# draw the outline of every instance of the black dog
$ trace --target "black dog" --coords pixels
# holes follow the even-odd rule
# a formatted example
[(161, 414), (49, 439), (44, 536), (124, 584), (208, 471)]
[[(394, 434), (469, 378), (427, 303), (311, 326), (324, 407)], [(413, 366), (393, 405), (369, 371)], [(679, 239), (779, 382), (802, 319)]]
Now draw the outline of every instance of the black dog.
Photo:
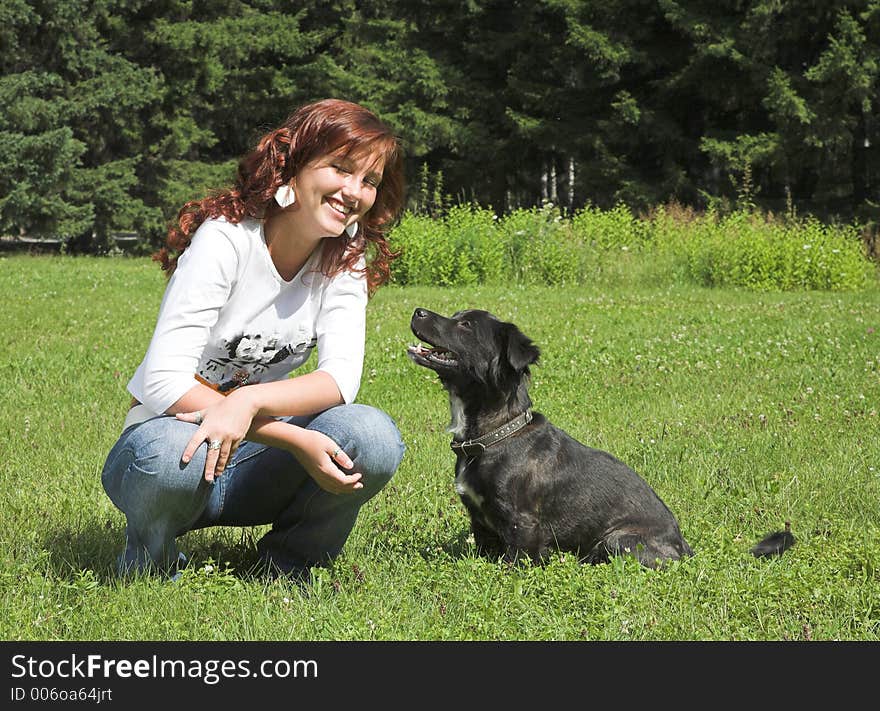
[[(606, 452), (586, 447), (530, 409), (529, 366), (537, 362), (540, 350), (514, 325), (481, 310), (462, 311), (447, 318), (418, 307), (411, 320), (412, 333), (431, 347), (413, 346), (407, 351), (414, 362), (435, 371), (450, 396), (452, 447), (457, 456), (455, 487), (470, 515), (475, 540), (480, 552), (514, 561), (523, 553), (536, 563), (552, 549), (572, 551), (587, 563), (606, 562), (611, 555), (630, 553), (648, 567), (693, 554), (671, 512), (653, 490), (633, 469)], [(750, 550), (755, 557), (778, 556), (797, 542), (787, 521), (785, 531), (770, 533)]]
[(450, 396), (452, 447), (457, 456), (455, 487), (470, 515), (475, 541), (480, 552), (513, 561), (523, 553), (536, 563), (554, 549), (574, 552), (587, 563), (606, 562), (611, 555), (631, 553), (644, 565), (652, 568), (665, 561), (693, 554), (671, 512), (650, 486), (632, 469), (608, 453), (585, 446), (529, 408), (529, 366), (537, 362), (540, 350), (514, 325), (481, 310), (460, 311), (449, 319), (418, 307), (412, 317), (411, 328), (416, 337), (431, 347), (413, 346), (407, 351), (414, 362), (435, 371)]

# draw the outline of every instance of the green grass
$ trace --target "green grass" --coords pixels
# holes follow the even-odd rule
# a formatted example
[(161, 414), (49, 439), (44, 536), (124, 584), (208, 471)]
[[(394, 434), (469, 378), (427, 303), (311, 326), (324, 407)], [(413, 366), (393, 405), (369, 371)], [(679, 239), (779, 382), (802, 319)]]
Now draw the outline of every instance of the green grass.
[[(10, 640), (370, 640), (683, 640), (880, 640), (880, 292), (761, 292), (666, 285), (639, 262), (607, 269), (586, 286), (385, 287), (370, 304), (367, 357), (360, 400), (386, 409), (396, 419), (409, 449), (393, 483), (364, 508), (343, 555), (305, 588), (240, 574), (254, 559), (254, 545), (263, 529), (214, 529), (188, 534), (181, 542), (193, 562), (178, 585), (147, 577), (120, 583), (111, 573), (123, 535), (123, 518), (103, 493), (99, 473), (128, 405), (125, 385), (150, 336), (165, 281), (149, 260), (14, 256), (0, 259), (2, 397), (0, 401), (0, 638)], [(637, 469), (675, 512), (696, 556), (654, 572), (623, 559), (601, 566), (581, 566), (570, 556), (556, 555), (544, 567), (512, 567), (476, 556), (468, 534), (468, 518), (453, 489), (447, 398), (433, 376), (407, 360), (408, 320), (416, 305), (445, 313), (479, 306), (515, 322), (543, 348), (531, 389), (536, 408), (585, 443), (611, 451)], [(756, 538), (790, 520), (800, 543), (780, 559), (757, 561), (747, 553)]]

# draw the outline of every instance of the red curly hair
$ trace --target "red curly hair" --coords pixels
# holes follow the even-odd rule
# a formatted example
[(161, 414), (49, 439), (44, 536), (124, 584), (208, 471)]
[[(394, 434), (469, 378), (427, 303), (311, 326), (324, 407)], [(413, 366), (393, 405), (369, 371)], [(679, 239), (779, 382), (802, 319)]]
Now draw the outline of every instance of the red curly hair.
[(378, 154), (384, 163), (383, 175), (373, 206), (360, 222), (360, 228), (352, 240), (344, 231), (339, 238), (324, 240), (320, 269), (322, 273), (330, 278), (344, 270), (354, 270), (358, 260), (370, 247), (372, 255), (365, 269), (370, 294), (389, 279), (391, 261), (398, 256), (388, 245), (386, 234), (397, 221), (403, 208), (404, 192), (403, 158), (400, 143), (389, 127), (361, 105), (336, 99), (328, 99), (299, 107), (281, 126), (262, 137), (254, 150), (241, 159), (233, 187), (187, 203), (179, 211), (177, 223), (170, 227), (165, 246), (153, 256), (170, 277), (181, 253), (187, 248), (196, 229), (207, 219), (222, 217), (235, 224), (248, 217), (261, 219), (272, 204), (277, 187), (288, 183), (302, 167), (325, 155), (338, 154), (355, 159)]

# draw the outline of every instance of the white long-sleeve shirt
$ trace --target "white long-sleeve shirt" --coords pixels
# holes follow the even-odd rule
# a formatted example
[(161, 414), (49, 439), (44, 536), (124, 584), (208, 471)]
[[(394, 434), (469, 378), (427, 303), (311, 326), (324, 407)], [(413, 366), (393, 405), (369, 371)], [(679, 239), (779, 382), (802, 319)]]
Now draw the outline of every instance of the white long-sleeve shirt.
[(143, 406), (137, 420), (164, 412), (199, 381), (223, 393), (242, 385), (283, 379), (307, 360), (315, 346), (318, 352), (317, 369), (332, 375), (346, 404), (354, 401), (360, 385), (364, 357), (367, 284), (364, 274), (345, 271), (329, 279), (316, 270), (320, 247), (291, 281), (282, 279), (270, 258), (260, 220), (247, 219), (235, 224), (220, 218), (206, 221), (194, 233), (190, 245), (181, 256), (164, 293), (155, 330), (145, 356), (128, 384), (128, 390)]

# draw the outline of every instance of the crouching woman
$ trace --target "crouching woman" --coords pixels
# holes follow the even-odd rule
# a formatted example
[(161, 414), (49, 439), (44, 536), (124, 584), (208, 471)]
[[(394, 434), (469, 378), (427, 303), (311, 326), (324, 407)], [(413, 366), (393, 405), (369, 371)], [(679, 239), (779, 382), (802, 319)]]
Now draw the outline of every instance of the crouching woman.
[[(240, 162), (234, 187), (185, 205), (158, 258), (170, 274), (151, 341), (127, 388), (133, 399), (120, 437), (108, 455), (101, 479), (107, 494), (126, 517), (126, 545), (118, 560), (119, 572), (154, 570), (173, 574), (184, 560), (175, 540), (187, 531), (212, 526), (272, 525), (258, 543), (259, 559), (269, 571), (295, 577), (306, 576), (311, 566), (327, 563), (340, 553), (363, 504), (385, 487), (402, 460), (404, 446), (394, 421), (381, 410), (354, 402), (360, 383), (365, 346), (365, 311), (369, 295), (388, 278), (392, 257), (385, 235), (399, 217), (403, 202), (403, 171), (400, 144), (389, 128), (362, 106), (338, 100), (326, 100), (298, 108), (283, 125), (265, 135)], [(317, 349), (317, 366), (309, 373), (290, 376)]]

